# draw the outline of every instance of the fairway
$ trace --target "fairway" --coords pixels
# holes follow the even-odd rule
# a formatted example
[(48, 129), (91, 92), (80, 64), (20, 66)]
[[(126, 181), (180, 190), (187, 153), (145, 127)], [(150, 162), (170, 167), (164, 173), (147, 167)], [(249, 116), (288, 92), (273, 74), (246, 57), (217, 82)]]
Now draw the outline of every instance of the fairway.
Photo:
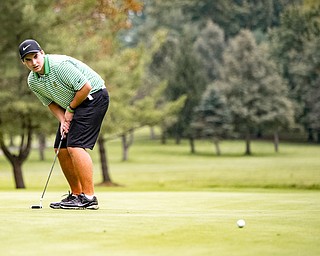
[[(101, 191), (97, 193), (101, 208), (97, 211), (81, 210), (52, 210), (47, 205), (52, 201), (56, 201), (63, 194), (58, 191), (47, 193), (43, 203), (45, 208), (38, 210), (30, 210), (30, 205), (39, 203), (40, 192), (23, 191), (1, 192), (0, 223), (1, 255), (48, 255), (192, 255), (279, 255), (283, 256), (306, 255), (320, 255), (320, 191), (288, 190), (235, 190), (230, 192), (219, 191), (215, 192), (105, 192)], [(237, 219), (242, 219), (246, 220), (246, 226), (241, 229), (236, 226)]]

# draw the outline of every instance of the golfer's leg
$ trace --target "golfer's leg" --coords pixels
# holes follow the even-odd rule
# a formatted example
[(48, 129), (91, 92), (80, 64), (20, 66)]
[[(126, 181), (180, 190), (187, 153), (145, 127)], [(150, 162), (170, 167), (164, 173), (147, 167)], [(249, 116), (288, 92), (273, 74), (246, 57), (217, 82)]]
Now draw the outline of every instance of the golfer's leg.
[(82, 192), (87, 195), (94, 195), (93, 171), (93, 167), (92, 160), (89, 154), (85, 149), (81, 148), (68, 147), (68, 150), (73, 162), (73, 166), (75, 171), (78, 175), (80, 183), (82, 188)]
[(67, 149), (65, 148), (61, 148), (58, 155), (59, 162), (62, 170), (69, 184), (72, 193), (77, 195), (82, 193), (82, 189), (78, 174), (75, 170), (71, 157)]

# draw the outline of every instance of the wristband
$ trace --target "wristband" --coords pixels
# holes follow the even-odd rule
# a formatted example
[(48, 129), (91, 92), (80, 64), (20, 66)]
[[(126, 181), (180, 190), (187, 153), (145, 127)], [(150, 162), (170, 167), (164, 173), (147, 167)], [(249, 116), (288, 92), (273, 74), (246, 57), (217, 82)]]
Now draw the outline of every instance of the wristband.
[(69, 108), (74, 111), (75, 111), (76, 108), (71, 107), (71, 105), (69, 105)]
[(72, 109), (69, 105), (66, 110), (70, 113), (74, 113), (74, 109)]

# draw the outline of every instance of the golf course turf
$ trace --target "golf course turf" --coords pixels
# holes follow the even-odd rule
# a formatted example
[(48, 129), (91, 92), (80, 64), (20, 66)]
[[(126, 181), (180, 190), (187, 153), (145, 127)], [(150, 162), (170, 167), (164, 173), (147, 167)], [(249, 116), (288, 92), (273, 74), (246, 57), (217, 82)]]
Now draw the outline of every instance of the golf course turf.
[[(5, 157), (0, 155), (0, 223), (1, 255), (10, 256), (64, 255), (117, 256), (147, 256), (151, 255), (168, 256), (209, 256), (213, 255), (222, 256), (320, 256), (320, 147), (314, 144), (292, 143), (281, 143), (279, 154), (273, 151), (272, 143), (267, 141), (256, 141), (252, 142), (253, 156), (243, 156), (244, 143), (240, 141), (226, 141), (222, 143), (222, 156), (214, 155), (212, 143), (204, 141), (196, 141), (196, 154), (190, 154), (187, 141), (178, 146), (171, 141), (166, 145), (160, 145), (158, 141), (150, 141), (144, 134), (141, 138), (137, 136), (128, 161), (121, 161), (121, 144), (119, 140), (107, 142), (111, 179), (122, 186), (116, 187), (95, 186), (100, 206), (100, 210), (56, 210), (49, 208), (49, 203), (61, 200), (68, 188), (58, 164), (55, 168), (43, 201), (43, 209), (30, 209), (30, 205), (38, 205), (54, 154), (52, 148), (48, 147), (45, 161), (39, 161), (37, 149), (33, 150), (23, 168), (27, 189), (15, 190), (11, 167)], [(96, 185), (101, 181), (98, 148), (91, 153), (95, 166), (94, 174)], [(244, 218), (246, 226), (238, 229), (236, 221)]]
[[(97, 211), (89, 210), (55, 210), (48, 207), (49, 203), (56, 200), (60, 196), (59, 192), (48, 192), (44, 201), (44, 209), (29, 209), (30, 205), (38, 203), (40, 193), (23, 191), (11, 192), (1, 192), (0, 221), (1, 255), (152, 255), (282, 255), (320, 255), (320, 217), (320, 191), (243, 190), (230, 192), (219, 191), (215, 192), (97, 192), (101, 208)], [(235, 222), (239, 219), (243, 219), (247, 222), (244, 228), (238, 228)]]

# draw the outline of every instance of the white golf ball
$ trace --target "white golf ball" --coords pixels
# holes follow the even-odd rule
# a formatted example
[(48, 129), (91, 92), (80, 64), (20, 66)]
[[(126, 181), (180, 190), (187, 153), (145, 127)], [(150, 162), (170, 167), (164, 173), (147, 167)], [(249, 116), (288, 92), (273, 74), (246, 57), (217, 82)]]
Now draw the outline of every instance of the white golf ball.
[(237, 225), (239, 228), (243, 228), (245, 225), (245, 221), (242, 219), (241, 219), (237, 221)]

